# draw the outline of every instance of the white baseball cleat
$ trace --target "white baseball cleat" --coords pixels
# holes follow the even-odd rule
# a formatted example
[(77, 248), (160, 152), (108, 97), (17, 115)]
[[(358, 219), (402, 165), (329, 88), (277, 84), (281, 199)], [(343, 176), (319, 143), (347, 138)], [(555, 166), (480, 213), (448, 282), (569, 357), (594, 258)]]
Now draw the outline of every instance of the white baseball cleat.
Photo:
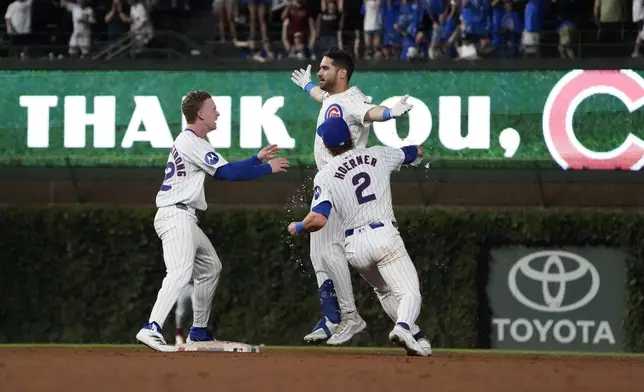
[(178, 334), (175, 337), (175, 345), (180, 345), (185, 343), (185, 342), (182, 336)]
[(165, 341), (161, 332), (161, 327), (155, 322), (146, 324), (136, 335), (136, 339), (140, 342), (146, 345), (152, 349), (156, 351), (165, 352), (176, 352), (177, 348), (173, 346), (169, 346)]
[(337, 328), (339, 324), (332, 323), (328, 318), (324, 317), (319, 320), (317, 324), (314, 326), (313, 331), (304, 337), (304, 341), (308, 343), (313, 343), (327, 340), (333, 335)]
[(431, 345), (428, 339), (426, 338), (422, 338), (417, 340), (418, 344), (423, 348), (424, 352), (426, 355), (424, 356), (431, 356), (432, 354), (432, 350)]
[(430, 355), (423, 348), (414, 338), (410, 331), (399, 324), (396, 325), (389, 335), (389, 339), (395, 344), (405, 349), (409, 355), (418, 356), (422, 356), (424, 357)]
[(351, 340), (355, 334), (362, 332), (366, 328), (367, 324), (356, 311), (351, 313), (342, 315), (340, 323), (336, 329), (334, 334), (328, 339), (327, 344), (332, 345), (341, 345)]

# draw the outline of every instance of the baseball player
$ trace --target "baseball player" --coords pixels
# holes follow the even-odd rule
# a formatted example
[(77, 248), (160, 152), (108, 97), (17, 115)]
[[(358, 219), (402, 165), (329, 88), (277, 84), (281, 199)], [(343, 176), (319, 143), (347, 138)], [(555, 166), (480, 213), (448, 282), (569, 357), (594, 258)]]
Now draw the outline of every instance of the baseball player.
[(164, 260), (167, 271), (148, 321), (136, 336), (137, 340), (155, 350), (167, 352), (177, 351), (174, 347), (167, 345), (162, 334), (163, 324), (185, 286), (190, 282), (194, 282), (193, 324), (188, 335), (188, 342), (215, 340), (207, 327), (213, 298), (222, 266), (216, 252), (208, 238), (198, 226), (198, 214), (207, 208), (204, 193), (204, 184), (207, 177), (228, 181), (242, 181), (261, 177), (272, 173), (283, 172), (290, 166), (285, 158), (275, 158), (279, 151), (276, 145), (267, 146), (256, 155), (240, 162), (227, 162), (205, 138), (208, 133), (216, 129), (216, 122), (219, 116), (216, 105), (208, 92), (199, 90), (188, 93), (182, 104), (182, 111), (187, 121), (187, 128), (176, 138), (168, 158), (164, 179), (156, 198), (157, 213), (154, 222), (155, 229), (162, 242)]
[(180, 345), (185, 343), (182, 329), (185, 318), (190, 310), (191, 312), (194, 301), (194, 286), (192, 282), (185, 286), (178, 298), (175, 309), (175, 322), (176, 330), (175, 341), (175, 345)]
[(355, 149), (349, 127), (342, 118), (332, 117), (323, 122), (317, 131), (333, 158), (314, 178), (314, 193), (311, 211), (302, 222), (291, 222), (288, 228), (289, 233), (293, 235), (304, 232), (316, 232), (323, 229), (335, 214), (343, 231), (345, 253), (348, 261), (377, 292), (386, 295), (393, 293), (393, 304), (383, 304), (383, 308), (395, 324), (388, 338), (405, 349), (409, 355), (431, 356), (431, 346), (416, 324), (420, 312), (422, 299), (420, 293), (418, 275), (399, 234), (393, 210), (390, 180), (391, 172), (399, 170), (402, 164), (419, 164), (424, 150), (418, 146), (408, 146), (400, 149), (381, 146)]
[[(311, 234), (310, 243), (310, 256), (317, 280), (322, 312), (324, 316), (304, 338), (305, 342), (316, 342), (326, 340), (329, 345), (338, 345), (349, 341), (353, 336), (366, 328), (366, 324), (356, 309), (349, 269), (343, 250), (343, 235), (338, 221), (331, 215), (326, 226), (321, 230)], [(353, 141), (358, 148), (366, 147), (371, 123), (375, 121), (385, 121), (403, 116), (412, 108), (405, 95), (393, 108), (373, 105), (358, 87), (349, 87), (349, 83), (354, 70), (354, 64), (351, 56), (339, 49), (330, 49), (322, 58), (318, 75), (321, 85), (315, 86), (311, 81), (311, 66), (292, 72), (291, 80), (310, 95), (316, 101), (322, 105), (317, 122), (318, 127), (329, 117), (339, 117), (344, 119), (349, 127)], [(315, 137), (314, 154), (318, 172), (334, 157), (326, 150), (319, 135)], [(390, 300), (379, 295), (380, 302)]]

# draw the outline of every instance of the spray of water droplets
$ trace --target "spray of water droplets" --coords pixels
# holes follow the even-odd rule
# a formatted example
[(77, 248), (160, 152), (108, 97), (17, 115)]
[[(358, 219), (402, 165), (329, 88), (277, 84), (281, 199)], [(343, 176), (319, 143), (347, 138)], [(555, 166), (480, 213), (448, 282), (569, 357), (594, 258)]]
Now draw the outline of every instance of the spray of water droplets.
[[(296, 192), (292, 195), (284, 206), (285, 218), (281, 225), (285, 228), (292, 222), (301, 220), (308, 209), (310, 202), (310, 191), (312, 178), (305, 178), (304, 182), (297, 188)], [(288, 251), (289, 257), (289, 261), (297, 264), (300, 271), (305, 274), (308, 274), (308, 278), (313, 278), (312, 271), (309, 267), (309, 258), (303, 259), (299, 251), (300, 246), (295, 241), (303, 241), (300, 239), (296, 239), (289, 234), (286, 230), (282, 230), (283, 235)]]

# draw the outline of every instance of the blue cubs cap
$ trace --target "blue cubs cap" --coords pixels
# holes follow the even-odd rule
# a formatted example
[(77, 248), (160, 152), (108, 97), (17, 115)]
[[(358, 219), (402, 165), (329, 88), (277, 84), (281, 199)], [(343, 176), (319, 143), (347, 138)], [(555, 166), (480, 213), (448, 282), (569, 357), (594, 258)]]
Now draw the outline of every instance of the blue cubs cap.
[(321, 136), (326, 147), (331, 148), (341, 147), (345, 145), (350, 141), (351, 137), (348, 125), (342, 117), (329, 117), (317, 128), (317, 134)]

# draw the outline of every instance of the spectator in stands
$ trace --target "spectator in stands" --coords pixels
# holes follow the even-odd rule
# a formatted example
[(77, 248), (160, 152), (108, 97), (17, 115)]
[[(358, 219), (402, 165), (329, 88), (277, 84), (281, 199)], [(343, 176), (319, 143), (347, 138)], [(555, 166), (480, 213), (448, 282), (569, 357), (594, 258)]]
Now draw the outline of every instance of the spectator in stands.
[[(316, 37), (315, 22), (307, 7), (303, 0), (294, 0), (287, 5), (282, 13), (283, 26), (282, 27), (282, 40), (285, 51), (290, 56), (292, 51), (299, 53), (299, 47), (308, 39), (308, 44), (306, 53), (313, 53), (314, 45), (316, 41)], [(299, 41), (296, 42), (296, 33), (300, 33), (297, 37)], [(298, 57), (302, 55), (294, 55)]]
[(213, 14), (217, 15), (218, 19), (218, 26), (220, 39), (221, 43), (226, 41), (226, 28), (227, 26), (230, 36), (232, 42), (237, 41), (237, 35), (235, 23), (235, 16), (236, 0), (214, 0), (212, 5), (213, 7)]
[(309, 46), (306, 45), (304, 34), (300, 32), (296, 32), (293, 37), (293, 44), (287, 48), (287, 54), (289, 58), (301, 60), (311, 59), (312, 52)]
[(416, 36), (416, 47), (417, 45), (421, 57), (428, 53), (430, 45), (436, 38), (440, 23), (440, 16), (445, 13), (449, 4), (449, 0), (419, 0), (418, 15), (418, 26)]
[(491, 41), (492, 45), (497, 49), (502, 50), (503, 44), (503, 38), (502, 34), (503, 24), (503, 20), (505, 13), (504, 0), (491, 0), (490, 5), (492, 15), (491, 26), (491, 35), (492, 33)]
[(644, 0), (633, 0), (632, 9), (632, 19), (636, 26), (638, 31), (632, 56), (634, 58), (641, 57), (641, 45), (644, 40)]
[(611, 43), (622, 42), (624, 37), (624, 23), (626, 19), (626, 8), (623, 0), (595, 0), (594, 13), (595, 23), (599, 28), (597, 32), (597, 39), (602, 42)]
[(463, 32), (459, 41), (462, 48), (460, 52), (466, 53), (469, 59), (470, 53), (469, 47), (472, 45), (477, 46), (479, 51), (486, 52), (490, 39), (489, 21), (491, 18), (491, 11), (488, 0), (462, 0), (461, 5), (460, 18), (462, 26), (461, 28)]
[(271, 0), (248, 0), (248, 5), (250, 17), (250, 38), (248, 39), (254, 40), (257, 38), (256, 31), (258, 22), (260, 29), (262, 42), (268, 41), (266, 13), (267, 7), (270, 11), (271, 5)]
[(386, 0), (383, 14), (384, 28), (383, 51), (384, 58), (392, 58), (396, 57), (400, 47), (400, 35), (394, 27), (396, 23), (400, 9), (400, 0)]
[(407, 59), (411, 57), (415, 57), (415, 53), (417, 53), (417, 49), (415, 46), (415, 42), (418, 25), (418, 19), (417, 4), (415, 0), (401, 0), (398, 16), (395, 24), (394, 25), (394, 30), (398, 33), (398, 37), (395, 38), (399, 42), (400, 58), (403, 59)]
[(504, 13), (501, 24), (501, 32), (502, 40), (501, 55), (504, 57), (517, 57), (520, 52), (521, 40), (524, 29), (520, 9), (520, 5), (511, 0), (503, 0)]
[(68, 52), (70, 56), (76, 56), (80, 53), (82, 58), (88, 55), (91, 45), (92, 25), (96, 23), (94, 16), (94, 12), (87, 0), (78, 0), (78, 3), (73, 3), (66, 0), (61, 0), (60, 7), (68, 10), (72, 15), (73, 31), (69, 41), (69, 48)]
[(5, 14), (6, 30), (10, 40), (10, 56), (14, 57), (19, 54), (21, 58), (25, 58), (28, 54), (28, 47), (30, 43), (31, 37), (32, 0), (17, 0), (9, 4)]
[(448, 6), (448, 12), (443, 13), (438, 16), (437, 26), (433, 31), (431, 44), (429, 50), (429, 59), (437, 59), (446, 56), (450, 58), (457, 57), (453, 47), (454, 46), (448, 45), (456, 39), (455, 34), (458, 34), (458, 21), (455, 15), (452, 11), (452, 6)]
[[(556, 17), (558, 23), (557, 30), (559, 34), (559, 42), (558, 49), (561, 58), (568, 59), (574, 58), (573, 46), (576, 30), (574, 21), (576, 10), (574, 9), (575, 5), (575, 0), (552, 0)], [(643, 0), (634, 0), (638, 2)]]
[(126, 15), (121, 9), (119, 15), (122, 21), (130, 24), (130, 28), (131, 34), (133, 34), (135, 46), (135, 52), (140, 52), (145, 45), (152, 39), (154, 34), (152, 24), (150, 20), (145, 6), (136, 0), (128, 0), (130, 7), (130, 14)]
[(380, 48), (382, 29), (382, 11), (383, 7), (382, 0), (363, 0), (364, 16), (363, 30), (364, 34), (364, 48), (365, 58), (368, 59), (380, 56)]
[(525, 7), (524, 16), (524, 30), (522, 43), (525, 56), (540, 55), (539, 47), (540, 43), (540, 33), (542, 28), (545, 2), (542, 0), (528, 0), (528, 1)]
[(316, 30), (318, 31), (319, 39), (318, 48), (322, 53), (333, 47), (336, 47), (342, 49), (343, 45), (342, 39), (343, 19), (342, 13), (339, 10), (335, 0), (326, 0), (328, 1), (323, 1), (321, 11), (318, 15), (317, 19)]
[[(113, 0), (111, 10), (106, 14), (104, 19), (107, 26), (107, 36), (108, 42), (113, 42), (118, 40), (123, 34), (127, 32), (127, 25), (119, 16), (122, 11), (123, 6), (120, 0)], [(123, 12), (127, 14), (129, 12)]]
[(354, 58), (357, 59), (361, 58), (360, 53), (361, 37), (363, 33), (364, 21), (364, 16), (362, 12), (362, 0), (338, 0), (338, 9), (343, 13), (343, 26), (345, 34), (353, 44), (353, 48)]
[(458, 60), (471, 60), (478, 59), (477, 43), (478, 37), (473, 33), (468, 33), (466, 24), (462, 23), (458, 27), (456, 35), (454, 33), (449, 43), (450, 47), (454, 48), (457, 55), (455, 59)]

